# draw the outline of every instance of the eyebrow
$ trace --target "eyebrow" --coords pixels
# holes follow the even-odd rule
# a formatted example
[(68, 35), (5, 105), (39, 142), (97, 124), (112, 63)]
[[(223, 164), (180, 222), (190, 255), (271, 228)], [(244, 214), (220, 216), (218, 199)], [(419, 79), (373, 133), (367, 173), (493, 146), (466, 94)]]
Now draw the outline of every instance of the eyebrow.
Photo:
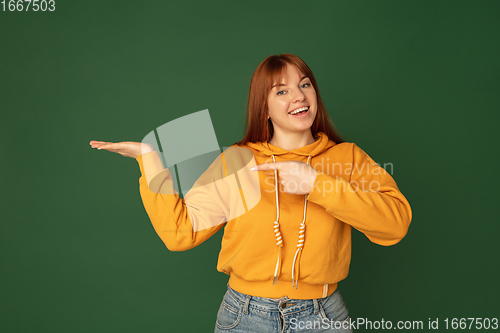
[[(271, 87), (273, 88), (277, 86), (286, 86), (286, 84), (281, 83), (279, 84), (275, 84)], [(304, 80), (306, 78), (307, 78), (309, 77), (305, 75), (298, 81), (300, 82)]]

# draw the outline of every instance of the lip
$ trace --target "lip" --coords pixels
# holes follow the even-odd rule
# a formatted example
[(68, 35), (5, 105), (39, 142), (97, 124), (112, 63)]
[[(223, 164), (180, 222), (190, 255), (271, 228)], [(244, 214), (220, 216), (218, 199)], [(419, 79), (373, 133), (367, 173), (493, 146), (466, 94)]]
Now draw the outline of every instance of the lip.
[[(297, 108), (296, 108), (288, 113), (289, 116), (296, 117), (300, 118), (303, 117), (307, 116), (310, 110), (310, 106), (308, 105), (303, 105), (305, 106), (301, 106)], [(308, 107), (308, 110), (305, 112), (294, 115), (290, 114), (292, 112), (298, 109), (302, 108), (303, 107)]]

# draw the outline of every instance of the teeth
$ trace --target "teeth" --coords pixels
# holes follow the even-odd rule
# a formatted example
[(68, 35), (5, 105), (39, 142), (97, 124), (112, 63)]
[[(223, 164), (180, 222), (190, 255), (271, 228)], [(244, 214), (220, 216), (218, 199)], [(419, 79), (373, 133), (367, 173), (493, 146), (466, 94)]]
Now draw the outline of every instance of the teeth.
[(289, 113), (289, 114), (294, 115), (302, 111), (307, 111), (308, 109), (308, 107), (303, 107), (298, 109), (297, 109)]

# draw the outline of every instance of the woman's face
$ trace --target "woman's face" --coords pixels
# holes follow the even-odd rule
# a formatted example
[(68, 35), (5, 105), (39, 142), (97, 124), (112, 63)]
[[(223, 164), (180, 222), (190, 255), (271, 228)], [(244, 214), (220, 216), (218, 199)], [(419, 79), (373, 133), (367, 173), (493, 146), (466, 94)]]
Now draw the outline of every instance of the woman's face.
[(268, 116), (271, 120), (274, 128), (274, 132), (284, 134), (292, 132), (301, 132), (310, 130), (317, 113), (317, 102), (315, 90), (311, 83), (310, 79), (298, 70), (295, 65), (287, 64), (286, 72), (281, 82), (275, 82), (273, 87), (268, 95), (267, 104), (268, 102)]

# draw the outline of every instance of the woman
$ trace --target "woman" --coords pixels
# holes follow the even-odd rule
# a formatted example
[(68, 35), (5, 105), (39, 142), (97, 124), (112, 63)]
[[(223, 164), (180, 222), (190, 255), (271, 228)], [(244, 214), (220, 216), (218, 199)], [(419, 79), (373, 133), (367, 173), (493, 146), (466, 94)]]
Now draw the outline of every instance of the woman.
[[(92, 147), (119, 153), (137, 160), (141, 170), (140, 189), (145, 207), (157, 232), (170, 250), (186, 250), (200, 244), (226, 225), (220, 251), (217, 269), (229, 275), (228, 288), (218, 312), (215, 332), (247, 332), (352, 331), (347, 309), (337, 288), (337, 283), (347, 277), (351, 253), (351, 227), (361, 231), (374, 243), (388, 246), (398, 242), (406, 235), (412, 215), (409, 203), (399, 190), (393, 178), (373, 161), (367, 154), (353, 143), (344, 142), (335, 132), (321, 99), (313, 73), (301, 59), (291, 53), (268, 57), (258, 67), (252, 76), (249, 93), (246, 135), (242, 140), (223, 153), (200, 178), (206, 185), (214, 174), (221, 173), (229, 179), (230, 164), (242, 154), (229, 152), (232, 147), (250, 151), (256, 165), (250, 170), (240, 167), (239, 176), (250, 179), (256, 175), (260, 188), (259, 200), (253, 207), (245, 207), (244, 214), (230, 214), (237, 209), (232, 201), (236, 197), (228, 185), (213, 180), (215, 189), (208, 196), (202, 186), (192, 189), (184, 199), (172, 192), (161, 192), (160, 187), (171, 187), (172, 179), (167, 169), (163, 170), (158, 154), (150, 146), (132, 142), (112, 143), (91, 141)], [(239, 180), (239, 186), (247, 182)]]

